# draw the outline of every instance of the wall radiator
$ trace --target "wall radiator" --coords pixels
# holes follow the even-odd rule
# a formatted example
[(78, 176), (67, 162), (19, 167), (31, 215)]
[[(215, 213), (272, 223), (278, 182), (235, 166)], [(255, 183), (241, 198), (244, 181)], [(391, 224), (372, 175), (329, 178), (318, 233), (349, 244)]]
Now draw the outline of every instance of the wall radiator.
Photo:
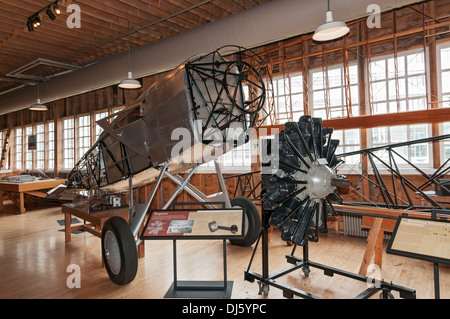
[[(369, 234), (369, 229), (367, 229), (361, 228), (362, 224), (362, 216), (360, 216), (353, 214), (348, 214), (342, 213), (343, 219), (343, 230), (344, 236), (348, 236), (363, 237), (367, 238)], [(388, 240), (389, 240), (391, 236), (391, 232), (384, 232), (384, 236), (383, 239)]]

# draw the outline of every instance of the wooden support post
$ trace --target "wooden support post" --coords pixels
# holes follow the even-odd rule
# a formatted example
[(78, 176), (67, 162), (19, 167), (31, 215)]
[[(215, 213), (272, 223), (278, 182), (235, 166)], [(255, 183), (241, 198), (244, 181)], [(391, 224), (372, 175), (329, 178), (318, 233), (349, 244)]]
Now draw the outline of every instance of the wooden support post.
[[(370, 230), (368, 238), (368, 242), (362, 262), (360, 267), (359, 274), (361, 275), (365, 275), (368, 267), (370, 263), (374, 252), (375, 252), (375, 261), (377, 265), (381, 267), (382, 243), (383, 232), (381, 229), (383, 218), (375, 218), (372, 229)], [(380, 241), (381, 243), (381, 250), (380, 247)], [(378, 265), (377, 261), (380, 263)]]

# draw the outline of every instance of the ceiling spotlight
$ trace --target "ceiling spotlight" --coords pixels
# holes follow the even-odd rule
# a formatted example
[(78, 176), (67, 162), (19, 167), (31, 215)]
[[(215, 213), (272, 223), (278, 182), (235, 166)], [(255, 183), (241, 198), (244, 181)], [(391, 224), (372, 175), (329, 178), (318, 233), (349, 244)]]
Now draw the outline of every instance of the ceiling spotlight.
[(48, 15), (51, 20), (55, 20), (57, 16), (61, 14), (61, 10), (58, 5), (58, 2), (62, 0), (57, 0), (52, 3), (41, 9), (32, 15), (27, 19), (27, 25), (28, 31), (35, 31), (33, 30), (41, 25), (40, 15), (44, 12)]
[(61, 11), (57, 3), (57, 0), (52, 6), (53, 10), (56, 15), (60, 15), (61, 13)]
[(50, 18), (51, 20), (55, 20), (56, 18), (55, 14), (52, 12), (52, 8), (49, 6), (46, 11), (46, 13)]
[(34, 31), (32, 19), (31, 21), (31, 18), (28, 18), (27, 23), (28, 32), (29, 31)]
[(32, 24), (33, 28), (38, 28), (41, 24), (41, 23), (40, 19), (38, 15), (36, 15), (32, 17)]
[(328, 41), (337, 39), (347, 34), (350, 30), (347, 25), (343, 22), (339, 21), (333, 21), (333, 17), (330, 8), (330, 1), (328, 0), (328, 10), (326, 13), (326, 23), (318, 27), (315, 32), (313, 36), (313, 40), (318, 41)]

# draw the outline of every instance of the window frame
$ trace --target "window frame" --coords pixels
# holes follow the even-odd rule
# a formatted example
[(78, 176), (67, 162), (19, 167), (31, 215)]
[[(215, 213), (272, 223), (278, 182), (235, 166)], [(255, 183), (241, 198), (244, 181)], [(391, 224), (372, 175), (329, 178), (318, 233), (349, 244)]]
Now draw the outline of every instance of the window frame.
[[(318, 92), (326, 91), (327, 88), (323, 86), (324, 76), (324, 72), (323, 68), (317, 68), (309, 70), (309, 77), (310, 81), (309, 90), (310, 112), (313, 117), (320, 117), (325, 120), (332, 119), (345, 118), (347, 117), (346, 102), (346, 87), (344, 69), (343, 63), (340, 63), (327, 67), (328, 75), (336, 70), (340, 70), (340, 85), (332, 86), (328, 85), (328, 91), (340, 89), (340, 94), (341, 103), (337, 106), (332, 106), (331, 98), (329, 98), (330, 101), (329, 109), (328, 111), (324, 95), (323, 99), (323, 107), (316, 107), (314, 97), (315, 93)], [(358, 76), (359, 68), (356, 61), (348, 63), (349, 73), (351, 68), (356, 68), (356, 77), (352, 83), (351, 74), (349, 74), (350, 80), (350, 86), (349, 91), (351, 95), (352, 112), (351, 117), (355, 117), (360, 116), (359, 85)], [(320, 88), (315, 89), (314, 75), (322, 73), (322, 83)], [(332, 116), (332, 112), (339, 109), (342, 111), (342, 116), (336, 117)], [(324, 112), (325, 117), (320, 114), (313, 114), (319, 111)], [(355, 97), (352, 95), (356, 92)]]
[[(68, 171), (72, 169), (74, 167), (76, 159), (76, 150), (75, 152), (76, 147), (75, 143), (76, 137), (75, 135), (76, 129), (75, 130), (76, 118), (73, 116), (69, 117), (62, 118), (62, 153), (61, 151), (62, 157), (62, 171)], [(71, 128), (66, 129), (65, 121), (73, 120), (73, 127)], [(66, 150), (72, 150), (72, 157), (70, 157), (66, 158)], [(72, 140), (73, 147), (67, 147), (66, 145), (66, 141), (68, 140)], [(67, 137), (66, 139), (66, 131), (72, 131), (72, 137)], [(73, 160), (73, 164), (66, 166), (66, 160), (68, 161)]]
[[(423, 125), (426, 127), (427, 133), (424, 138), (430, 137), (432, 134), (432, 125), (425, 123), (417, 123), (419, 124), (401, 125), (397, 125), (377, 127), (372, 128), (367, 130), (367, 133), (369, 148), (394, 144), (399, 143), (405, 141), (392, 141), (392, 128), (400, 128), (406, 126), (407, 128), (407, 141), (417, 140), (422, 138), (417, 138), (411, 139), (411, 127), (416, 126)], [(433, 169), (433, 154), (432, 143), (426, 143), (427, 147), (428, 159), (428, 163), (420, 163), (414, 162), (411, 156), (411, 149), (414, 145), (407, 146), (408, 150), (408, 157), (404, 156), (406, 154), (399, 153), (403, 156), (409, 161), (423, 170)], [(373, 129), (387, 129), (388, 139), (386, 143), (373, 143)], [(402, 162), (400, 158), (396, 157), (396, 160), (398, 160), (397, 165), (400, 168), (406, 169), (410, 168), (413, 169), (411, 165)]]
[[(367, 63), (369, 70), (366, 79), (367, 83), (366, 88), (370, 103), (370, 115), (392, 114), (399, 113), (404, 113), (412, 111), (424, 110), (428, 109), (429, 81), (429, 76), (426, 71), (429, 66), (426, 58), (427, 54), (423, 49), (414, 49), (397, 53), (397, 59), (402, 58), (404, 61), (404, 70), (398, 70), (405, 73), (402, 75), (398, 76), (398, 80), (404, 80), (405, 97), (401, 97), (401, 95), (397, 101), (397, 92), (395, 92), (395, 96), (390, 93), (390, 82), (394, 82), (394, 88), (396, 85), (396, 78), (395, 73), (391, 78), (390, 76), (391, 72), (389, 72), (389, 61), (393, 60), (395, 64), (395, 54), (382, 55), (371, 58)], [(423, 55), (424, 64), (423, 72), (410, 74), (408, 66), (408, 57), (415, 55), (414, 60), (419, 53)], [(407, 79), (416, 77), (423, 77), (424, 85), (424, 94), (416, 96), (410, 94), (410, 86), (414, 85)], [(384, 64), (384, 78), (372, 80), (373, 73), (371, 63), (376, 63), (383, 60)], [(374, 97), (381, 89), (377, 92), (373, 92), (373, 83), (384, 83), (385, 99), (375, 100)], [(411, 101), (418, 101), (423, 100), (424, 104), (424, 108), (412, 108)], [(377, 104), (386, 104), (386, 112), (376, 112), (375, 109)], [(398, 112), (398, 105), (400, 105), (400, 112)], [(402, 102), (404, 102), (404, 106), (401, 106)], [(391, 112), (391, 107), (395, 109)]]
[(443, 72), (445, 72), (449, 74), (449, 79), (450, 77), (450, 65), (448, 69), (443, 69), (442, 66), (442, 51), (446, 49), (450, 49), (450, 42), (439, 44), (436, 47), (436, 57), (437, 61), (436, 62), (438, 70), (437, 75), (439, 95), (439, 102), (440, 100), (439, 107), (442, 108), (446, 108), (450, 107), (450, 83), (449, 86), (449, 91), (447, 92), (443, 92)]

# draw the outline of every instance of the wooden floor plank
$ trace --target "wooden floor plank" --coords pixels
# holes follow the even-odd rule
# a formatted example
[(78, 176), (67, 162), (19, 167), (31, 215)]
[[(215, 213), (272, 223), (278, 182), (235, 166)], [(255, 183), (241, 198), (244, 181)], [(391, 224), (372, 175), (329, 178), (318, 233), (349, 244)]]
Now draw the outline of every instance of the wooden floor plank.
[[(127, 286), (117, 286), (109, 280), (105, 269), (101, 265), (101, 254), (100, 239), (86, 232), (79, 234), (72, 234), (72, 241), (66, 244), (64, 232), (57, 221), (64, 219), (59, 207), (30, 210), (28, 214), (21, 215), (5, 210), (0, 213), (0, 298), (42, 298), (46, 299), (93, 298), (135, 298), (162, 299), (173, 282), (172, 241), (148, 241), (144, 258), (139, 259), (138, 272), (135, 280)], [(221, 280), (223, 275), (222, 262), (222, 241), (181, 241), (177, 244), (178, 280)], [(418, 299), (434, 299), (433, 265), (428, 262), (386, 254), (385, 249), (388, 243), (384, 240), (383, 266), (380, 276), (383, 280), (416, 290)], [(322, 235), (318, 243), (310, 243), (310, 259), (314, 262), (357, 273), (368, 241), (364, 238), (345, 237), (330, 231), (329, 235)], [(312, 268), (310, 275), (306, 279), (300, 269), (276, 280), (324, 298), (335, 299), (352, 298), (367, 288), (364, 283), (336, 275), (332, 277), (325, 276), (321, 270)], [(258, 284), (244, 281), (244, 272), (247, 268), (253, 248), (236, 247), (227, 243), (228, 269), (228, 279), (234, 282), (231, 299), (280, 299), (284, 296), (278, 288), (271, 287), (268, 298), (258, 295)], [(270, 274), (288, 267), (285, 257), (293, 249), (282, 242), (278, 231), (273, 231), (270, 243)], [(450, 266), (440, 265), (441, 298), (450, 298)], [(67, 271), (70, 265), (76, 265), (80, 267), (81, 288), (68, 288), (67, 281), (72, 273)], [(261, 254), (258, 249), (251, 270), (261, 274)], [(14, 205), (9, 201), (5, 201), (5, 206)]]

